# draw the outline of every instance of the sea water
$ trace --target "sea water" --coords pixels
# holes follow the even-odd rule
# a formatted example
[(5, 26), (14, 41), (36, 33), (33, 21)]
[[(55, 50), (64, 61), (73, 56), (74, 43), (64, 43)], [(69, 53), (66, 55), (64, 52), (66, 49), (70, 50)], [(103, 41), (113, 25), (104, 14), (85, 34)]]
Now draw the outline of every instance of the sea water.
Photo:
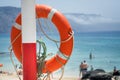
[[(0, 67), (0, 70), (7, 72), (7, 71), (12, 72), (14, 72), (15, 71), (10, 58), (10, 53), (9, 49), (10, 43), (10, 35), (8, 34), (0, 34), (0, 63), (3, 64), (3, 67)], [(15, 62), (15, 64), (18, 64), (18, 61), (17, 61), (15, 56), (13, 55), (12, 54), (13, 59)]]
[[(94, 69), (103, 69), (108, 72), (114, 71), (113, 70), (114, 66), (116, 66), (118, 70), (119, 69), (120, 69), (120, 36), (120, 32), (96, 32), (92, 33), (75, 33), (74, 36), (74, 48), (71, 56), (68, 62), (65, 66), (65, 70), (64, 75), (67, 76), (78, 76), (79, 74), (79, 67), (80, 63), (84, 60), (86, 60), (89, 66), (88, 70), (92, 69), (91, 68), (90, 66), (92, 65)], [(0, 68), (0, 70), (11, 71), (11, 72), (14, 71), (13, 65), (12, 64), (10, 60), (10, 56), (8, 48), (10, 44), (10, 35), (8, 34), (0, 34), (0, 63), (4, 64), (4, 66)], [(53, 52), (57, 52), (57, 50), (56, 45), (55, 47), (53, 42), (53, 44), (50, 42), (46, 41), (47, 47), (48, 48), (48, 53)], [(13, 54), (13, 59), (15, 62), (15, 64), (20, 64), (17, 60)], [(93, 57), (91, 60), (89, 57), (89, 56), (91, 52)], [(56, 35), (53, 35), (51, 36), (56, 37)]]

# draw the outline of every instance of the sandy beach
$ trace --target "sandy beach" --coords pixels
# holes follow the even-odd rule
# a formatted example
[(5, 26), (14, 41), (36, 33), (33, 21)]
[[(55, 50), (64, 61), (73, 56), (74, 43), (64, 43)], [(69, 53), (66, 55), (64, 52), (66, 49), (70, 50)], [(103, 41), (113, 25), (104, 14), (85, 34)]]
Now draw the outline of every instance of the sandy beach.
[[(0, 80), (20, 80), (17, 75), (13, 74), (0, 74)], [(75, 77), (64, 77), (60, 80), (81, 80)], [(59, 78), (55, 77), (52, 79), (50, 80), (59, 80)], [(21, 80), (23, 80), (23, 77), (20, 75)], [(111, 80), (116, 80), (112, 78)], [(118, 80), (120, 79), (120, 76), (119, 79)], [(39, 79), (38, 78), (38, 80), (39, 80)]]
[[(78, 78), (74, 77), (63, 77), (62, 80), (78, 80)], [(54, 78), (51, 80), (59, 80), (59, 78)]]
[[(13, 74), (0, 74), (0, 80), (20, 80), (17, 75)], [(78, 80), (78, 78), (74, 77), (63, 77), (62, 80)], [(58, 80), (60, 79), (56, 77), (52, 79), (50, 80)], [(23, 78), (24, 77), (20, 76), (21, 80), (23, 80)]]
[[(19, 80), (18, 76), (14, 74), (0, 74), (0, 80)], [(23, 77), (21, 76), (20, 76), (21, 78)]]

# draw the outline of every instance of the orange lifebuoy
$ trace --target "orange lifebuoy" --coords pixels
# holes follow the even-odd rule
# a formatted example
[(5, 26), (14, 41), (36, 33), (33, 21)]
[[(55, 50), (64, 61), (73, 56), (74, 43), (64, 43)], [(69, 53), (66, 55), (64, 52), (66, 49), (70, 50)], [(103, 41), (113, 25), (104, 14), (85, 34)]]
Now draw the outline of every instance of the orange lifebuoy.
[[(37, 17), (35, 18), (47, 18), (51, 20), (55, 25), (60, 35), (60, 41), (62, 41), (63, 41), (69, 38), (72, 34), (73, 33), (70, 25), (67, 20), (60, 12), (56, 10), (51, 8), (51, 7), (44, 5), (36, 5), (36, 13)], [(43, 73), (50, 72), (52, 72), (58, 69), (64, 65), (64, 63), (65, 65), (72, 52), (73, 46), (73, 38), (72, 36), (69, 40), (62, 43), (62, 42), (60, 43), (60, 47), (59, 50), (55, 56), (50, 59), (45, 61), (45, 66), (42, 70)], [(21, 37), (22, 39), (21, 34), (21, 14), (19, 14), (15, 21), (16, 23), (12, 26), (11, 35), (11, 40), (12, 48), (14, 52), (14, 53), (18, 60), (22, 63), (22, 54)]]

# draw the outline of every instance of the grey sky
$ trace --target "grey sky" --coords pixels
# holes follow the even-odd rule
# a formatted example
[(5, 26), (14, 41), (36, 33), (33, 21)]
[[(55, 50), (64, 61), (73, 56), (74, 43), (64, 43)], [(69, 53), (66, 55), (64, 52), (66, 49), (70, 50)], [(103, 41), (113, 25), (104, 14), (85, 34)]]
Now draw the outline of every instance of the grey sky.
[[(36, 3), (49, 5), (57, 9), (63, 13), (72, 13), (70, 12), (75, 13), (79, 13), (94, 14), (99, 14), (105, 17), (111, 18), (115, 19), (120, 20), (120, 0), (36, 0)], [(21, 5), (21, 0), (0, 0), (0, 6), (11, 6), (20, 7)]]

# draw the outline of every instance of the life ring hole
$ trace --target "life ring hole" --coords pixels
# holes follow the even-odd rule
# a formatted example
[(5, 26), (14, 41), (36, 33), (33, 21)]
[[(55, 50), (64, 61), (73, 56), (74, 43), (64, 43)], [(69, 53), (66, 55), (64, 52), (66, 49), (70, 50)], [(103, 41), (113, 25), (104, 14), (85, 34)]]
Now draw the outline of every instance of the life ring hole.
[[(60, 46), (60, 42), (59, 44), (58, 42), (56, 47), (56, 42), (55, 42), (51, 40), (60, 41), (60, 38), (59, 33), (56, 27), (53, 23), (53, 22), (45, 18), (39, 18), (36, 20), (37, 32), (37, 40), (40, 40), (45, 43), (47, 49), (46, 53), (47, 51), (47, 55), (48, 55), (46, 59), (49, 59), (55, 55), (58, 50), (58, 47)], [(37, 42), (37, 54), (39, 52), (39, 48), (40, 48), (39, 44)], [(42, 47), (41, 48), (41, 53), (45, 52), (44, 51)]]

